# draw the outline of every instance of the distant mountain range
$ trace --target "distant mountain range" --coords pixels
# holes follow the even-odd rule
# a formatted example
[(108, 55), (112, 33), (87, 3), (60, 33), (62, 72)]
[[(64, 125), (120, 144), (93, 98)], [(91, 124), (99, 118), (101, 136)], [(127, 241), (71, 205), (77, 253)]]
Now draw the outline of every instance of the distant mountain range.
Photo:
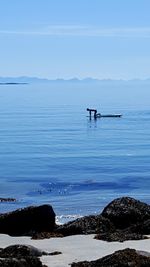
[[(56, 83), (69, 82), (75, 83), (82, 82), (98, 82), (102, 81), (102, 80), (91, 78), (80, 79), (76, 78), (66, 79), (50, 79), (34, 77), (22, 76), (20, 77), (0, 77), (0, 83), (14, 83), (12, 84), (17, 83), (54, 83), (58, 82)], [(108, 81), (112, 81), (110, 80), (105, 80)]]
[(22, 76), (18, 77), (0, 77), (0, 84), (23, 84), (40, 83), (60, 83), (64, 82), (77, 83), (93, 83), (110, 82), (146, 82), (150, 82), (150, 79), (144, 79), (146, 80), (139, 79), (125, 80), (119, 79), (121, 80), (105, 79), (100, 79), (90, 78), (80, 79), (76, 78), (68, 79), (50, 79), (34, 77)]

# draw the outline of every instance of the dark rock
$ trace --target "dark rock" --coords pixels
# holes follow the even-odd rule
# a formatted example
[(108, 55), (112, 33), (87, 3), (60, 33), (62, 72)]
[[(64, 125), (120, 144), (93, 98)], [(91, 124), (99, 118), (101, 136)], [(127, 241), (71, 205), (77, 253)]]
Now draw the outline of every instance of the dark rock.
[[(97, 234), (96, 238), (109, 241), (118, 241), (122, 242), (126, 240), (137, 240), (146, 238), (143, 234), (150, 234), (150, 206), (144, 203), (129, 197), (125, 197), (116, 199), (109, 204), (103, 211), (101, 215), (96, 215), (86, 216), (65, 224), (57, 228), (55, 232), (63, 235), (64, 236), (80, 234), (91, 234), (95, 233)], [(121, 229), (125, 231), (121, 232)]]
[(21, 259), (14, 258), (0, 259), (0, 267), (44, 267), (39, 259), (34, 257), (28, 257), (26, 258), (19, 258)]
[(150, 233), (150, 219), (149, 219), (145, 221), (144, 221), (141, 223), (136, 224), (130, 227), (130, 231), (142, 234), (149, 235)]
[(62, 235), (63, 237), (73, 235), (78, 235), (83, 234), (82, 229), (74, 224), (67, 223), (59, 227), (58, 228), (56, 231), (57, 233)]
[(118, 231), (112, 232), (114, 233), (108, 232), (101, 234), (97, 234), (94, 238), (99, 240), (103, 240), (109, 242), (123, 242), (127, 240), (138, 240), (147, 239), (147, 237), (142, 235), (142, 234), (127, 232), (129, 231), (120, 230), (116, 230)]
[(101, 215), (110, 220), (115, 226), (117, 228), (123, 229), (128, 227), (134, 224), (140, 223), (150, 219), (150, 205), (148, 205), (133, 198), (127, 197), (124, 197), (116, 199), (106, 206), (103, 211)]
[(122, 231), (128, 233), (126, 232), (131, 233), (135, 233), (141, 235), (149, 235), (150, 233), (150, 219), (147, 220), (140, 223), (134, 224), (127, 228), (123, 229), (122, 230)]
[(57, 228), (56, 232), (60, 233), (64, 236), (80, 234), (88, 234), (99, 233), (103, 233), (108, 231), (112, 231), (114, 230), (114, 226), (113, 225), (109, 220), (110, 219), (105, 218), (100, 215), (94, 216), (96, 215), (92, 215), (90, 216), (86, 216), (82, 218), (77, 219), (71, 222), (65, 224)]
[(3, 249), (0, 249), (0, 267), (42, 267), (42, 266), (44, 267), (40, 261), (37, 257), (41, 257), (43, 255), (49, 255), (49, 253), (44, 252), (32, 246), (20, 245), (11, 245), (13, 246), (9, 246)]
[(28, 245), (29, 246), (25, 245), (13, 245), (9, 246), (5, 248), (0, 250), (0, 258), (15, 257), (17, 258), (30, 256), (31, 258), (31, 256), (36, 257), (41, 257), (43, 255), (48, 255), (48, 253), (42, 251), (32, 246)]
[(56, 251), (49, 253), (50, 256), (53, 256), (62, 254), (62, 252)]
[(22, 209), (16, 210), (16, 211), (4, 214), (0, 214), (0, 233), (3, 233), (15, 236), (20, 235), (31, 235), (36, 232), (50, 232), (54, 231), (55, 225), (55, 214), (52, 207), (49, 205), (41, 205), (43, 206), (33, 207), (29, 207)]
[(14, 198), (0, 198), (0, 202), (16, 202), (16, 199)]
[(33, 234), (32, 239), (44, 239), (47, 238), (45, 239), (54, 238), (59, 238), (63, 237), (63, 235), (59, 233), (55, 232), (40, 232), (42, 233), (37, 233)]
[(136, 250), (132, 249), (125, 249), (123, 250), (117, 251), (114, 253), (97, 260), (89, 262), (87, 261), (82, 262), (74, 263), (71, 264), (71, 267), (149, 267), (150, 265), (150, 257), (144, 256), (139, 254)]

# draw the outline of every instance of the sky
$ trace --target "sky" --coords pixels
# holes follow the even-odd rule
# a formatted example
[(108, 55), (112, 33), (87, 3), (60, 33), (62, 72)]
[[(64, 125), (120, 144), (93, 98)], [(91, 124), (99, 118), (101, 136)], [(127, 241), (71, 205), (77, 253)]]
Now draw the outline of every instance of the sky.
[(62, 78), (67, 79), (75, 77), (81, 78), (91, 77), (101, 79), (143, 79), (150, 78), (150, 0), (20, 0), (0, 0), (0, 76), (33, 76), (52, 79)]

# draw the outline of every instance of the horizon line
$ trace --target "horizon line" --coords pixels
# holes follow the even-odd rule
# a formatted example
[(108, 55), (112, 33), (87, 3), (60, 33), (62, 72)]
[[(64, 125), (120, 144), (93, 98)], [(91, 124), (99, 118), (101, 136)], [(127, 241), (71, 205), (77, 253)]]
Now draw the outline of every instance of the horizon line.
[(49, 81), (79, 81), (91, 80), (94, 81), (137, 81), (135, 80), (140, 81), (145, 81), (150, 80), (150, 77), (144, 78), (135, 78), (137, 77), (128, 79), (122, 78), (105, 78), (89, 77), (85, 77), (81, 78), (77, 77), (65, 78), (50, 78), (46, 77), (32, 76), (26, 76), (22, 75), (20, 76), (0, 76), (0, 79), (33, 79)]
[(57, 37), (61, 36), (80, 37), (96, 37), (107, 38), (107, 37), (111, 38), (115, 37), (134, 38), (150, 38), (150, 27), (120, 27), (104, 28), (91, 26), (77, 25), (46, 25), (48, 26), (35, 30), (12, 30), (0, 29), (0, 34), (11, 35), (18, 35), (39, 36), (48, 36)]

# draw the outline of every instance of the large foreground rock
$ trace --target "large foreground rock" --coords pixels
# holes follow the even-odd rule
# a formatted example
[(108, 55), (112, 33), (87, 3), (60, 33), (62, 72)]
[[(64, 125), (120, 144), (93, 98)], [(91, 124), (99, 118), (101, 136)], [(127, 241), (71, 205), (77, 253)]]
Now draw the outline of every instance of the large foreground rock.
[(30, 246), (22, 245), (13, 245), (0, 250), (0, 267), (44, 267), (38, 257), (42, 256), (43, 255), (49, 255), (45, 252), (43, 252), (34, 247)]
[(47, 253), (36, 248), (32, 246), (28, 245), (21, 245), (17, 244), (19, 245), (12, 245), (2, 249), (0, 249), (0, 258), (7, 258), (12, 257), (10, 258), (16, 257), (14, 258), (29, 257), (41, 257), (43, 255), (47, 255), (50, 253)]
[(114, 200), (108, 205), (104, 209), (101, 215), (96, 215), (86, 216), (73, 221), (58, 227), (57, 232), (63, 235), (63, 236), (79, 234), (91, 234), (95, 233), (97, 239), (109, 241), (118, 241), (122, 242), (126, 240), (137, 240), (146, 238), (144, 235), (150, 234), (150, 207), (149, 205), (135, 199), (128, 197), (123, 197)]
[(133, 198), (127, 197), (124, 197), (116, 199), (106, 206), (103, 211), (101, 215), (106, 218), (107, 218), (114, 224), (116, 228), (123, 229), (128, 227), (132, 225), (133, 224), (141, 223), (149, 219), (150, 219), (150, 205), (144, 203)]
[(14, 258), (0, 259), (0, 267), (45, 267), (47, 266), (43, 266), (41, 262), (38, 258), (33, 257), (30, 257), (26, 258), (19, 258), (21, 259)]
[(49, 205), (41, 205), (43, 206), (33, 207), (29, 207), (22, 209), (16, 210), (16, 211), (4, 214), (0, 214), (0, 233), (3, 233), (15, 236), (20, 235), (31, 235), (36, 232), (50, 232), (54, 231), (55, 225), (55, 214), (52, 207)]
[(96, 238), (101, 240), (112, 241), (118, 241), (122, 242), (126, 240), (133, 239), (135, 240), (140, 239), (144, 239), (146, 235), (150, 234), (150, 206), (144, 203), (129, 197), (117, 198), (104, 208), (102, 214), (86, 216), (65, 224), (61, 226), (55, 225), (55, 214), (52, 207), (49, 205), (44, 205), (37, 207), (30, 207), (18, 210), (8, 213), (4, 214), (0, 214), (0, 233), (3, 233), (15, 236), (20, 235), (31, 235), (34, 239), (39, 239), (55, 237), (60, 237), (79, 234), (97, 234)]
[(97, 260), (89, 262), (87, 261), (82, 262), (74, 263), (71, 264), (71, 267), (149, 267), (150, 265), (150, 257), (141, 255), (135, 250), (133, 249), (125, 249), (116, 252), (112, 254)]

